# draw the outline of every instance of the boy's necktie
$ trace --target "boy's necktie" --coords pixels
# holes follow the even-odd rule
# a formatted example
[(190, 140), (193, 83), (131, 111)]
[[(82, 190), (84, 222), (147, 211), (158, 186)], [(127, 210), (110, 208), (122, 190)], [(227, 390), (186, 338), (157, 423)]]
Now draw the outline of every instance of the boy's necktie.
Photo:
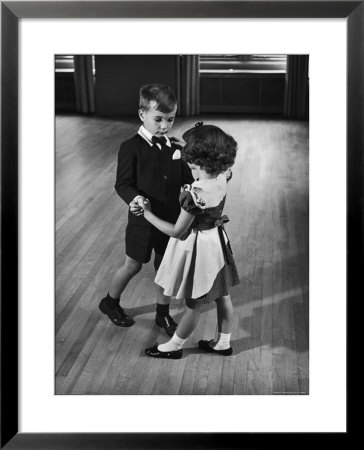
[(166, 139), (164, 136), (159, 137), (155, 136), (152, 136), (152, 143), (155, 144), (160, 144), (161, 146), (166, 145), (167, 140)]

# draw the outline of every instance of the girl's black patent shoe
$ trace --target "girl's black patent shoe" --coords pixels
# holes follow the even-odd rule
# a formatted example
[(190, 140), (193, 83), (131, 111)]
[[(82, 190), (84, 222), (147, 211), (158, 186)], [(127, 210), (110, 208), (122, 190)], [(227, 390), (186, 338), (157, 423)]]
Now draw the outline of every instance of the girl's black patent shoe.
[(157, 342), (154, 346), (146, 349), (145, 352), (147, 355), (152, 357), (159, 358), (174, 359), (178, 359), (182, 358), (183, 354), (183, 350), (182, 349), (174, 351), (166, 352), (165, 352), (158, 350), (158, 344)]
[(210, 353), (214, 353), (219, 354), (225, 356), (230, 356), (233, 352), (233, 350), (230, 346), (228, 349), (220, 350), (216, 350), (209, 345), (209, 342), (211, 341), (205, 340), (201, 340), (198, 342), (199, 348), (200, 348), (205, 351)]

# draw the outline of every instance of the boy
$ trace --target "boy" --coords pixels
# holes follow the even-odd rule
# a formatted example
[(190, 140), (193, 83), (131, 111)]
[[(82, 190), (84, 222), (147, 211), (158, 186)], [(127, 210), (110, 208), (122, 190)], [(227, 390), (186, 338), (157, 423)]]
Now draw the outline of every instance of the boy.
[[(143, 86), (140, 90), (139, 114), (142, 124), (136, 135), (121, 144), (118, 156), (117, 174), (115, 188), (119, 196), (129, 205), (128, 222), (125, 233), (126, 253), (124, 264), (115, 272), (107, 296), (101, 300), (99, 308), (116, 326), (127, 327), (131, 326), (136, 322), (127, 315), (119, 303), (120, 296), (130, 280), (134, 276), (141, 270), (143, 264), (150, 261), (152, 250), (154, 249), (154, 267), (157, 272), (170, 237), (153, 227), (144, 217), (138, 202), (143, 202), (145, 198), (149, 199), (153, 212), (163, 219), (175, 223), (180, 213), (179, 197), (181, 186), (191, 184), (194, 180), (187, 164), (182, 161), (179, 147), (184, 143), (174, 138), (168, 138), (167, 134), (173, 125), (177, 108), (177, 100), (172, 90), (166, 85), (155, 84)], [(163, 296), (162, 289), (158, 289), (155, 323), (163, 328), (169, 336), (173, 335), (177, 325), (169, 313), (170, 297)]]

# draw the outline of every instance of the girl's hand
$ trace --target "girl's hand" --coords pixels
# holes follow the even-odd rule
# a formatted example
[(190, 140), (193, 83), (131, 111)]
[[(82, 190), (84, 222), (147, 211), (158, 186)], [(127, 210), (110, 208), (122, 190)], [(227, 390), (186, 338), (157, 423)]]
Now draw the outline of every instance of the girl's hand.
[(140, 207), (142, 208), (144, 212), (147, 211), (151, 212), (151, 207), (150, 203), (148, 199), (143, 199), (143, 201), (139, 203)]
[(170, 141), (177, 147), (181, 149), (185, 147), (186, 143), (182, 138), (170, 137)]

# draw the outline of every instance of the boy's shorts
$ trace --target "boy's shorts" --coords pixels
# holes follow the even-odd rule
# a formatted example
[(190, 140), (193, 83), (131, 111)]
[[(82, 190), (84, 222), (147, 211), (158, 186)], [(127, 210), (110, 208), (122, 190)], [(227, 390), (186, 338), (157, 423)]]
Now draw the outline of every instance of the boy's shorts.
[(142, 263), (150, 262), (152, 250), (154, 250), (156, 254), (163, 255), (166, 249), (169, 239), (169, 237), (154, 227), (142, 226), (128, 223), (125, 233), (125, 242), (126, 254), (131, 258)]

